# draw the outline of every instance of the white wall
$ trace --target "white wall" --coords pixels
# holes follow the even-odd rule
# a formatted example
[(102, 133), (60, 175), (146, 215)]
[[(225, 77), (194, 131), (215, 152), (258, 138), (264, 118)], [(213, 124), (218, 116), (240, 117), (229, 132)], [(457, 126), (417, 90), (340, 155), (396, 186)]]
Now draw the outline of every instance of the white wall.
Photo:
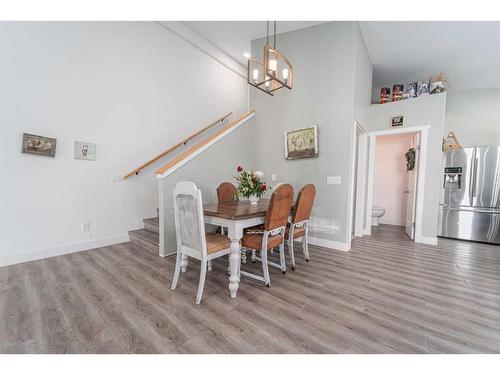
[[(243, 79), (193, 46), (153, 22), (0, 22), (0, 187), (0, 264), (127, 240), (127, 230), (142, 227), (142, 219), (156, 215), (158, 191), (152, 168), (126, 181), (111, 182), (111, 174), (122, 175), (211, 121), (230, 111), (240, 116), (247, 108), (247, 86)], [(23, 132), (58, 138), (55, 158), (21, 154), (21, 141)], [(97, 143), (97, 162), (73, 159), (73, 145), (75, 140)], [(90, 232), (81, 232), (82, 222), (90, 222)]]
[[(324, 239), (323, 244), (338, 248), (345, 247), (348, 238), (350, 181), (351, 162), (352, 132), (354, 121), (354, 94), (356, 67), (357, 46), (361, 41), (358, 37), (359, 28), (357, 22), (331, 22), (312, 27), (281, 34), (277, 37), (277, 47), (290, 61), (294, 68), (294, 85), (292, 90), (282, 89), (273, 97), (252, 88), (250, 92), (250, 107), (256, 109), (256, 137), (260, 140), (255, 145), (255, 165), (268, 175), (277, 174), (277, 182), (290, 182), (296, 191), (307, 182), (316, 184), (317, 193), (312, 214), (314, 218), (311, 233), (313, 237)], [(314, 125), (318, 125), (319, 151), (318, 158), (288, 160), (284, 159), (284, 131)], [(358, 83), (361, 90), (366, 90), (365, 98), (358, 101), (359, 105), (365, 101), (368, 108), (370, 94), (371, 74), (367, 73), (365, 78), (360, 77)], [(252, 56), (260, 58), (265, 39), (252, 41)], [(341, 185), (326, 185), (326, 176), (341, 176)], [(359, 65), (371, 69), (371, 63), (359, 61)]]
[(429, 95), (407, 100), (393, 102), (385, 104), (377, 104), (371, 105), (368, 111), (368, 120), (366, 130), (370, 132), (390, 129), (390, 121), (392, 116), (404, 115), (404, 127), (409, 127), (430, 125), (427, 149), (427, 168), (425, 174), (425, 181), (423, 203), (423, 220), (421, 233), (425, 240), (431, 242), (436, 240), (437, 236), (438, 208), (441, 176), (442, 146), (442, 140), (444, 128), (446, 93)]
[(447, 96), (445, 126), (445, 135), (452, 131), (454, 132), (462, 145), (466, 147), (485, 145), (500, 145), (500, 89), (452, 90), (448, 91)]
[(373, 183), (373, 202), (372, 206), (382, 207), (386, 210), (385, 215), (379, 219), (379, 223), (404, 226), (406, 221), (406, 196), (405, 192), (408, 188), (408, 173), (406, 169), (406, 160), (404, 155), (411, 146), (413, 133), (406, 133), (404, 134), (378, 136), (376, 142), (375, 161)]

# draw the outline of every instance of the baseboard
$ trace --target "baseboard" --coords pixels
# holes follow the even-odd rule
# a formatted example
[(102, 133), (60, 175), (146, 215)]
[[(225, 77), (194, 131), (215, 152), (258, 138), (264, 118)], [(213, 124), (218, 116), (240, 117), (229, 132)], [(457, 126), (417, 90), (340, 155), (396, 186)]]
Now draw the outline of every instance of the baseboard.
[(346, 252), (349, 250), (348, 245), (347, 243), (320, 238), (309, 235), (308, 238), (308, 243), (312, 245), (315, 245), (332, 249)]
[(5, 255), (0, 257), (0, 267), (20, 263), (57, 256), (92, 249), (117, 244), (129, 241), (128, 234), (119, 235), (100, 239), (87, 241), (50, 248), (24, 252)]
[(407, 224), (403, 221), (395, 220), (393, 220), (389, 218), (390, 219), (382, 220), (379, 219), (378, 223), (381, 224), (393, 225), (398, 226), (404, 226)]
[(437, 237), (415, 236), (415, 240), (413, 240), (417, 243), (421, 243), (425, 244), (432, 245), (436, 246), (438, 244), (438, 240)]

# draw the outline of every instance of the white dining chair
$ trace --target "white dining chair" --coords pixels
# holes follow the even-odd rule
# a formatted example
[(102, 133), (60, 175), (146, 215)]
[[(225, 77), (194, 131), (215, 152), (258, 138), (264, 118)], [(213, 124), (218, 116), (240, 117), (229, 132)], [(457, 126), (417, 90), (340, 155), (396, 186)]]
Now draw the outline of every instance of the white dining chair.
[(171, 290), (175, 289), (177, 285), (180, 273), (187, 271), (188, 261), (188, 257), (192, 257), (201, 261), (200, 270), (200, 276), (196, 300), (196, 304), (200, 303), (202, 298), (204, 287), (207, 268), (211, 268), (211, 261), (216, 258), (228, 255), (230, 252), (230, 241), (228, 237), (224, 235), (213, 233), (205, 234), (205, 227), (201, 192), (194, 183), (187, 181), (176, 183), (173, 193), (173, 200), (175, 223), (177, 250), (177, 256), (174, 276), (172, 281)]

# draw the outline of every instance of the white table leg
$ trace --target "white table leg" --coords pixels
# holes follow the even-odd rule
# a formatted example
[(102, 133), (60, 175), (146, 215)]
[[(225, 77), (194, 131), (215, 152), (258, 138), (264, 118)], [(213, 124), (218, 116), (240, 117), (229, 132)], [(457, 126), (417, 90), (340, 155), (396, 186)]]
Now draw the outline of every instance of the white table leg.
[(229, 289), (231, 294), (231, 298), (235, 298), (239, 287), (240, 276), (239, 273), (241, 258), (241, 250), (240, 241), (242, 237), (243, 231), (236, 223), (233, 223), (228, 229), (229, 238), (231, 239), (230, 254), (229, 259), (230, 263)]

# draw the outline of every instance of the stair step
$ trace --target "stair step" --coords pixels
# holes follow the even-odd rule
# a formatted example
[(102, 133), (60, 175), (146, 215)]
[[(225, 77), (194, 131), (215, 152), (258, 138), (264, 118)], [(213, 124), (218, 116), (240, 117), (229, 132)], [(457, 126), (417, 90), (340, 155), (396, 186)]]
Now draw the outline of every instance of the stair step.
[(143, 220), (144, 226), (145, 229), (156, 233), (159, 233), (159, 218), (149, 218)]
[(130, 242), (135, 245), (141, 248), (145, 249), (154, 253), (158, 255), (159, 249), (159, 234), (149, 230), (145, 229), (140, 229), (136, 230), (129, 231)]

